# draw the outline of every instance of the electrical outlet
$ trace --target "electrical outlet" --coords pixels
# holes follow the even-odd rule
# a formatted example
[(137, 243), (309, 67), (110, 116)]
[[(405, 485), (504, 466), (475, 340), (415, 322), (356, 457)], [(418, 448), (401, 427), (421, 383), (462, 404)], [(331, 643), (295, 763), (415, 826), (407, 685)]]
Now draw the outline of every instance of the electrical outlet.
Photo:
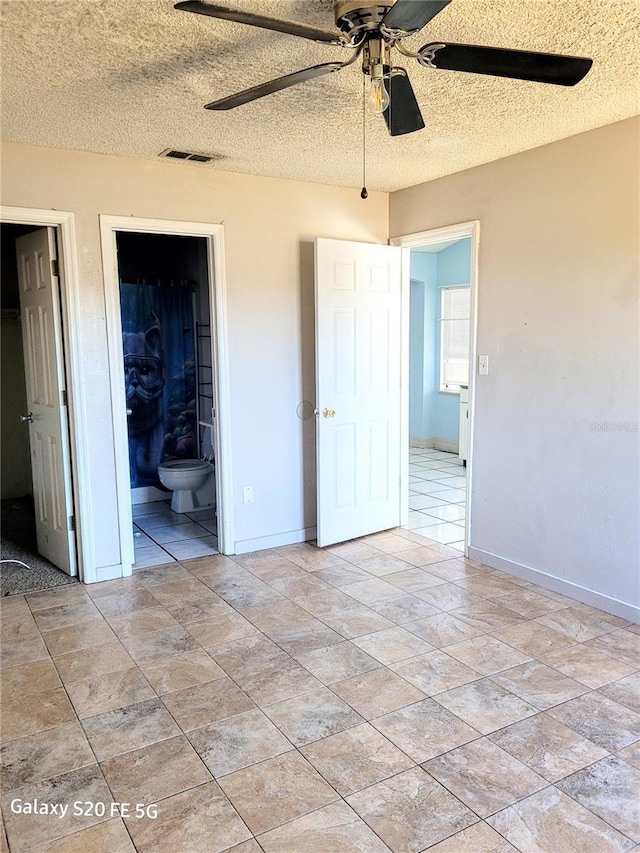
[(489, 359), (488, 355), (478, 355), (478, 371), (479, 375), (489, 375)]
[(243, 489), (243, 498), (244, 504), (252, 504), (254, 501), (254, 490), (253, 486), (245, 486)]

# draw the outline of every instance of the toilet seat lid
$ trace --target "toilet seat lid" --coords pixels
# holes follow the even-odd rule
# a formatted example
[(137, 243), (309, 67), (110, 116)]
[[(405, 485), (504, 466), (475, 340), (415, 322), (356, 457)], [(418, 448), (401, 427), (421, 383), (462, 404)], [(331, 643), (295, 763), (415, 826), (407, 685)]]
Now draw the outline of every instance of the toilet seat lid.
[(158, 466), (158, 470), (164, 469), (165, 470), (197, 470), (204, 469), (209, 467), (209, 463), (203, 460), (193, 459), (187, 459), (185, 460), (175, 460), (162, 463)]

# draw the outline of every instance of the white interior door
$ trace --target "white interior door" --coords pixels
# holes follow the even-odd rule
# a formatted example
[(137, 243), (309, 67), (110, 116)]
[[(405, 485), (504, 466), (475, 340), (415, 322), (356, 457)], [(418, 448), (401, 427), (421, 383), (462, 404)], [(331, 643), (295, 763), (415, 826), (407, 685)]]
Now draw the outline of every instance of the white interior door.
[(58, 280), (52, 264), (56, 256), (54, 229), (44, 228), (17, 239), (16, 243), (28, 409), (24, 427), (28, 428), (31, 454), (38, 552), (71, 576), (76, 574), (75, 539), (73, 532), (73, 509), (67, 412), (63, 395), (65, 384), (63, 349), (59, 302)]
[(398, 526), (401, 515), (401, 249), (396, 247), (317, 238), (316, 246), (317, 502), (317, 545), (324, 546)]

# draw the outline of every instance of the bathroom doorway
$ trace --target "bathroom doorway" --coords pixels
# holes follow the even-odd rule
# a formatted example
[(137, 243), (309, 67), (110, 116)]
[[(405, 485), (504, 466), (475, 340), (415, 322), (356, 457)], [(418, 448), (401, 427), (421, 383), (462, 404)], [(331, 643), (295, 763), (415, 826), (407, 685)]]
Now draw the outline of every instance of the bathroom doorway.
[(405, 283), (404, 300), (406, 316), (404, 342), (406, 355), (404, 377), (407, 445), (409, 452), (404, 500), (403, 524), (438, 554), (467, 555), (471, 526), (472, 427), (476, 349), (477, 264), (479, 229), (477, 221), (396, 238), (390, 242), (404, 248)]
[(464, 237), (411, 248), (409, 374), (409, 529), (419, 535), (463, 554), (466, 511), (467, 424), (469, 375), (470, 323), (471, 237)]
[[(104, 217), (103, 238), (112, 254), (111, 276), (105, 276), (110, 306), (110, 363), (115, 390), (114, 407), (123, 561), (123, 573), (163, 564), (225, 552), (224, 504), (227, 491), (223, 469), (221, 407), (225, 383), (220, 381), (222, 301), (215, 274), (216, 249), (210, 227), (199, 234), (183, 223), (177, 229), (158, 222), (153, 229)], [(202, 469), (203, 479), (190, 491), (180, 491), (166, 475), (166, 470)]]

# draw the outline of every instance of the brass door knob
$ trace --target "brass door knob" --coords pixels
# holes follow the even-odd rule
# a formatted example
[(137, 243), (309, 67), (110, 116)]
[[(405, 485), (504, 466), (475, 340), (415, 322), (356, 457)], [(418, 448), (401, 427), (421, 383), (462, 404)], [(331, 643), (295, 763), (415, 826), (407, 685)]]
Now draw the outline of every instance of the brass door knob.
[(329, 408), (324, 408), (323, 410), (323, 414), (325, 418), (333, 418), (335, 415), (335, 411)]

